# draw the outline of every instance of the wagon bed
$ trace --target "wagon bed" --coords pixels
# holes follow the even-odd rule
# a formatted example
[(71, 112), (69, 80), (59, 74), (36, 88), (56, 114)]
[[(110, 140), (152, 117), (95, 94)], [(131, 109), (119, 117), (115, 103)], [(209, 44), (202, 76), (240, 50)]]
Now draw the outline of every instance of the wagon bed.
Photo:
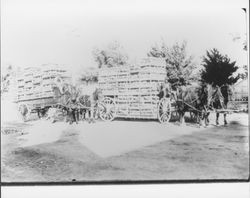
[(154, 58), (150, 58), (146, 59), (143, 59), (139, 64), (135, 65), (119, 66), (110, 68), (106, 67), (99, 70), (98, 83), (104, 97), (108, 97), (115, 101), (116, 114), (115, 117), (122, 118), (149, 119), (158, 119), (158, 114), (157, 110), (159, 101), (158, 92), (158, 88), (160, 84), (164, 82), (166, 75), (165, 63), (164, 59)]

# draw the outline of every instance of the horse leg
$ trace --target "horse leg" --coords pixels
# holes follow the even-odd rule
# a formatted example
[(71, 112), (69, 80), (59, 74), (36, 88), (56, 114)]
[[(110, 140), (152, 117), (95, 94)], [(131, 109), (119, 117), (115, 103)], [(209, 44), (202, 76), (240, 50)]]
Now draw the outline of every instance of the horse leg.
[(70, 125), (71, 123), (71, 114), (70, 110), (68, 110), (67, 115), (67, 119), (69, 123)]
[(190, 113), (190, 117), (193, 122), (194, 119), (193, 112), (192, 111), (188, 112)]
[(73, 122), (73, 111), (71, 109), (69, 112), (69, 124), (72, 124)]
[(197, 120), (198, 118), (199, 127), (203, 126), (206, 127), (207, 126), (206, 123), (206, 111), (201, 109), (198, 113), (197, 111)]
[(185, 126), (186, 125), (184, 117), (185, 116), (185, 112), (180, 112), (180, 125)]
[(197, 112), (196, 114), (197, 122), (200, 128), (202, 126), (205, 118), (204, 113), (205, 112)]
[(210, 113), (208, 113), (210, 112), (206, 113), (206, 119), (207, 125), (208, 125), (210, 121), (209, 118)]
[(219, 125), (219, 113), (216, 113), (216, 125)]
[(182, 112), (179, 112), (180, 119), (179, 117), (180, 126), (181, 124), (182, 126), (183, 118)]
[(72, 113), (73, 113), (73, 122), (77, 123), (77, 119), (76, 110), (74, 109)]
[(228, 123), (226, 119), (226, 115), (228, 114), (224, 113), (224, 125), (227, 125)]
[(97, 120), (96, 114), (97, 116), (97, 113), (95, 109), (93, 111), (93, 121), (94, 123), (96, 118)]
[(92, 124), (93, 123), (95, 122), (94, 119), (95, 111), (94, 113), (94, 108), (95, 107), (91, 106), (90, 115)]
[(74, 109), (73, 112), (73, 119), (76, 123), (77, 124), (78, 124), (78, 120), (77, 109)]
[(81, 110), (80, 114), (81, 112), (81, 120), (84, 121), (85, 119), (85, 111), (83, 110)]
[(73, 124), (75, 120), (74, 110), (72, 110), (71, 113), (71, 124)]
[(196, 119), (195, 122), (200, 128), (202, 125), (202, 114), (198, 112), (196, 113), (195, 114)]
[(205, 125), (208, 126), (209, 122), (209, 115), (210, 113), (205, 112), (205, 118), (204, 116), (205, 121)]
[(87, 110), (85, 108), (82, 113), (83, 119), (84, 120), (86, 120), (86, 116)]
[(52, 116), (50, 118), (51, 123), (54, 123), (55, 121), (55, 112), (53, 112)]
[(91, 123), (91, 111), (92, 110), (88, 109), (88, 122)]
[(82, 120), (83, 120), (83, 112), (80, 108), (79, 113), (79, 121)]
[(63, 109), (64, 120), (67, 124), (68, 120), (68, 113), (66, 109)]
[(37, 114), (39, 119), (41, 118), (41, 115), (40, 110), (37, 110)]
[(77, 109), (77, 120), (79, 123), (80, 119), (80, 111), (81, 110)]
[(78, 124), (79, 120), (79, 112), (77, 108), (76, 113), (76, 124)]

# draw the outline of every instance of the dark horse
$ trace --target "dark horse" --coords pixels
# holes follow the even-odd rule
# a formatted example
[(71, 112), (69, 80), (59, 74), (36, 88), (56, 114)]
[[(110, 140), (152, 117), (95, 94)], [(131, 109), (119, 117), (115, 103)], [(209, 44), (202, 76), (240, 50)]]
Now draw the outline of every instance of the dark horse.
[(193, 113), (197, 119), (197, 121), (201, 127), (202, 121), (204, 121), (205, 126), (207, 126), (209, 122), (208, 115), (209, 117), (209, 113), (207, 110), (207, 103), (208, 93), (207, 88), (205, 84), (200, 85), (202, 86), (181, 86), (176, 89), (175, 99), (176, 103), (176, 108), (180, 118), (180, 123), (183, 124), (185, 123), (184, 114), (187, 112)]
[[(216, 86), (209, 85), (209, 91), (208, 101), (209, 107), (216, 110), (222, 110), (227, 109), (228, 103), (232, 96), (232, 91), (231, 87), (227, 84), (226, 84), (219, 87), (218, 85)], [(219, 125), (219, 116), (220, 112), (218, 111), (216, 113), (216, 125)], [(225, 112), (223, 112), (224, 118), (224, 125), (227, 125), (228, 123), (226, 117), (227, 113)]]

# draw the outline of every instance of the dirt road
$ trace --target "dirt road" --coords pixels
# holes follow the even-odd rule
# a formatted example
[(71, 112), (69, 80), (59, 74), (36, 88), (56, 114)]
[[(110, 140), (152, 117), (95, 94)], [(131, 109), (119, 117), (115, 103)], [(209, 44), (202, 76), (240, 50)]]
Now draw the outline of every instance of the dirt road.
[[(211, 126), (207, 128), (199, 128), (192, 126), (181, 127), (174, 124), (162, 125), (156, 122), (130, 121), (114, 121), (110, 123), (98, 122), (94, 124), (82, 123), (79, 125), (70, 125), (61, 122), (52, 124), (47, 121), (37, 121), (23, 124), (19, 123), (4, 123), (1, 130), (14, 131), (7, 135), (2, 133), (1, 138), (1, 164), (2, 182), (46, 182), (97, 181), (124, 180), (172, 180), (215, 179), (247, 179), (249, 176), (249, 141), (248, 118), (248, 114), (235, 114), (229, 116), (229, 126)], [(19, 131), (15, 133), (14, 129)]]

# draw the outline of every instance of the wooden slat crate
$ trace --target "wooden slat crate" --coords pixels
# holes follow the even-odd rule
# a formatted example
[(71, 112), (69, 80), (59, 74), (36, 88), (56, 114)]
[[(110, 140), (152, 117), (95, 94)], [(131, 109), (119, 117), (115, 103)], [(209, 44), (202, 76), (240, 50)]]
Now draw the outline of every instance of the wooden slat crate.
[(114, 68), (106, 68), (100, 69), (98, 78), (99, 82), (99, 86), (104, 96), (111, 96), (115, 99), (117, 108), (117, 117), (135, 118), (150, 119), (156, 119), (157, 117), (158, 92), (158, 88), (161, 83), (165, 80), (166, 75), (165, 62), (163, 59), (152, 58), (148, 58), (143, 60), (137, 65), (126, 66), (122, 66)]
[(55, 103), (54, 99), (53, 101), (54, 94), (52, 90), (52, 85), (54, 84), (54, 80), (56, 76), (60, 76), (63, 80), (70, 79), (69, 75), (67, 73), (66, 75), (66, 70), (60, 69), (61, 68), (56, 66), (50, 65), (43, 65), (43, 67), (32, 67), (26, 68), (18, 73), (17, 76), (17, 98), (16, 102), (20, 104), (24, 104), (33, 107), (51, 105), (51, 103)]

